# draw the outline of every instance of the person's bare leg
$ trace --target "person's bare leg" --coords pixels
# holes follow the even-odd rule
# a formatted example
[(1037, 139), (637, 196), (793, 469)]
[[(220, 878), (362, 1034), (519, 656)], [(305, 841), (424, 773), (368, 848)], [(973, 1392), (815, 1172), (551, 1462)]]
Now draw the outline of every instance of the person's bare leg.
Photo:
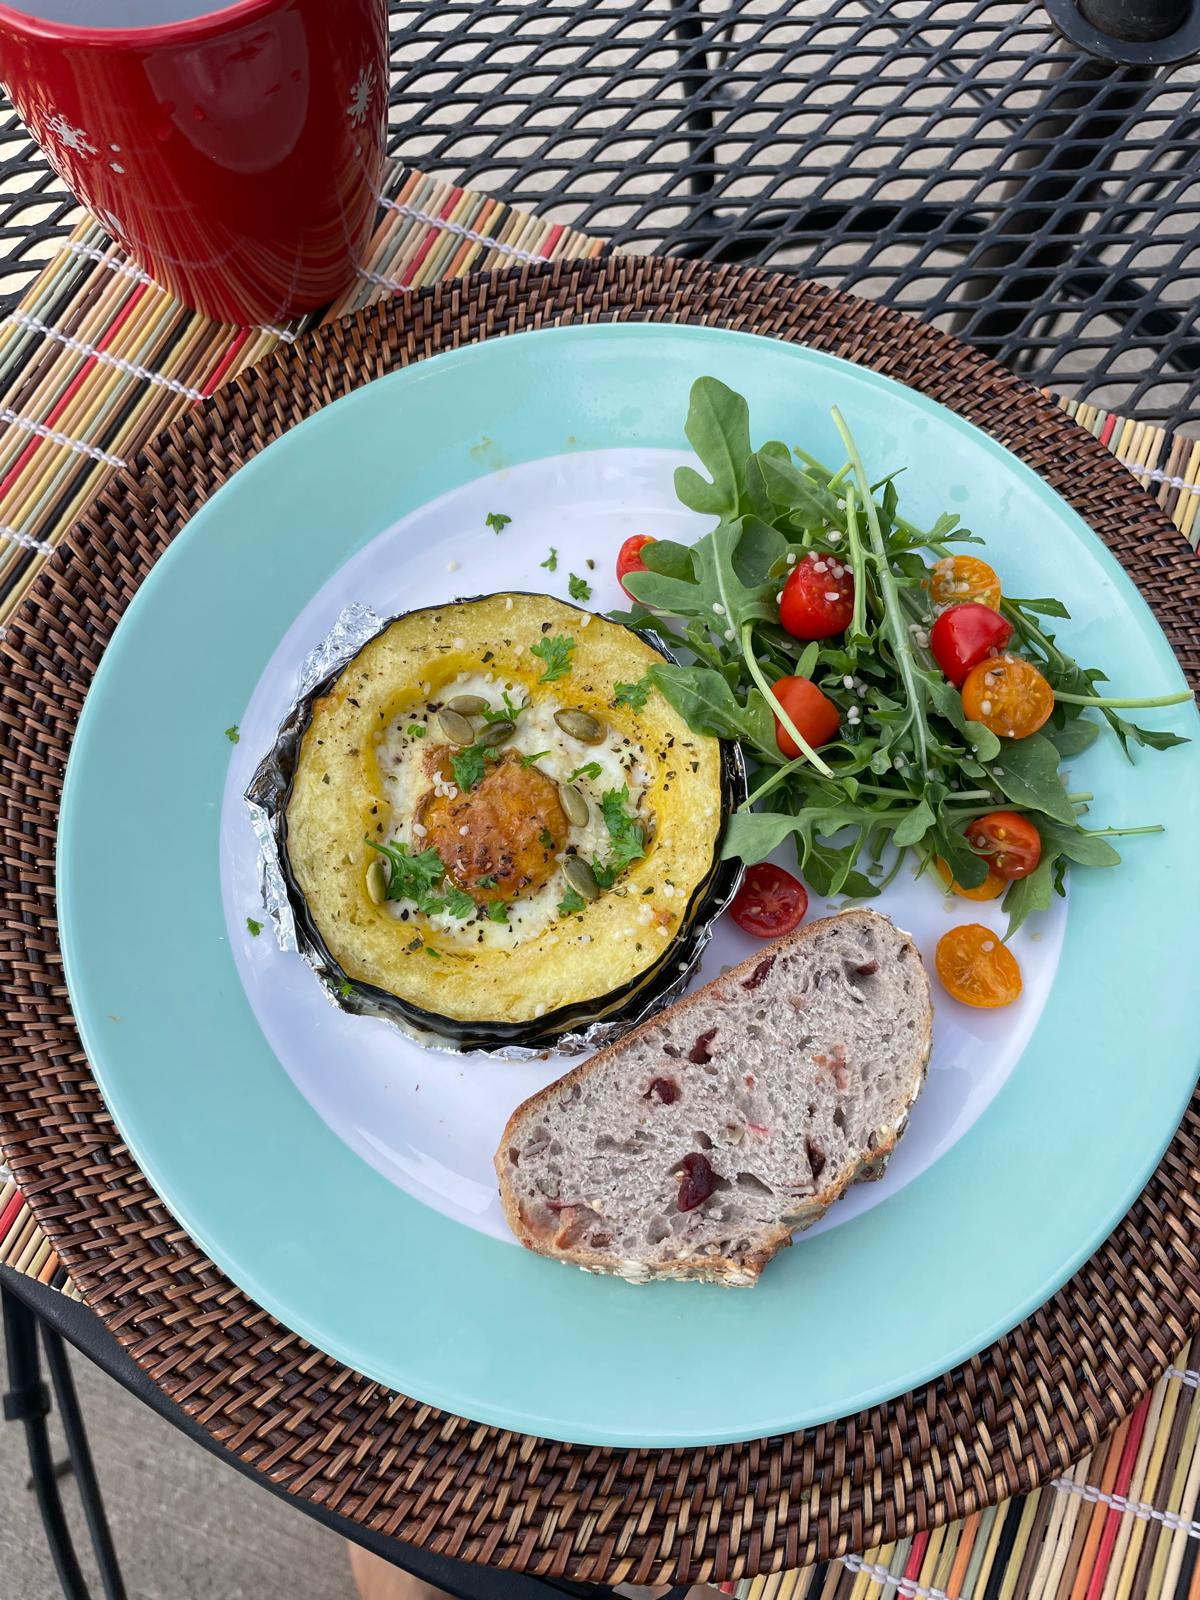
[(347, 1543), (351, 1572), (361, 1600), (446, 1600), (445, 1592), (402, 1570), (356, 1544)]

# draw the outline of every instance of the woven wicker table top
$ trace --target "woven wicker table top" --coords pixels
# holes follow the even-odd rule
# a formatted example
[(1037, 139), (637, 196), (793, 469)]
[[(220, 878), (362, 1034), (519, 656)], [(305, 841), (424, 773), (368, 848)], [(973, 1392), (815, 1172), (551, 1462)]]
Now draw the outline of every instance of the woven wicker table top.
[[(205, 337), (154, 345), (154, 329), (189, 316), (135, 276), (96, 234), (81, 230), (5, 338), (29, 342), (8, 366), (9, 452), (0, 516), (9, 525), (5, 648), (10, 692), (4, 755), (6, 910), (4, 1064), (0, 1069), (0, 1142), (25, 1190), (0, 1189), (0, 1257), (50, 1280), (69, 1266), (76, 1286), (161, 1385), (226, 1443), (298, 1494), (449, 1554), (599, 1579), (719, 1577), (788, 1570), (787, 1592), (833, 1592), (829, 1573), (796, 1573), (802, 1562), (842, 1555), (847, 1584), (888, 1573), (910, 1593), (982, 1596), (1019, 1546), (1024, 1581), (1045, 1584), (1047, 1571), (1028, 1559), (1038, 1512), (978, 1509), (1061, 1473), (1135, 1406), (1134, 1416), (1097, 1458), (1101, 1515), (1121, 1518), (1135, 1484), (1163, 1485), (1163, 1460), (1171, 1459), (1182, 1497), (1196, 1456), (1178, 1399), (1193, 1371), (1187, 1356), (1150, 1400), (1140, 1398), (1188, 1339), (1200, 1307), (1195, 1190), (1200, 1127), (1194, 1107), (1155, 1179), (1120, 1230), (1060, 1295), (1001, 1344), (926, 1390), (843, 1424), (787, 1439), (697, 1452), (604, 1452), (530, 1441), (435, 1415), (338, 1367), (281, 1329), (219, 1276), (162, 1210), (113, 1134), (73, 1034), (52, 932), (52, 827), (63, 758), (85, 684), (132, 590), (197, 500), (291, 420), (394, 364), (455, 341), (547, 321), (604, 315), (684, 316), (795, 336), (908, 379), (1005, 438), (1087, 515), (1135, 574), (1196, 681), (1200, 674), (1194, 624), (1200, 569), (1166, 517), (1127, 493), (1127, 477), (1090, 431), (1146, 476), (1177, 527), (1195, 528), (1195, 448), (1084, 409), (1075, 429), (1047, 402), (962, 347), (868, 304), (743, 272), (712, 278), (671, 264), (623, 262), (535, 269), (536, 257), (580, 253), (587, 245), (475, 197), (398, 173), (400, 199), (387, 206), (360, 301), (401, 284), (435, 284), (480, 257), (521, 267), (519, 275), (445, 288), (322, 332), (309, 352), (272, 333), (198, 328)], [(1094, 1479), (1070, 1476), (1043, 1503), (1040, 1540), (1063, 1572), (1098, 1572), (1106, 1535), (1068, 1560)], [(1138, 1560), (1172, 1564), (1172, 1538), (1190, 1538), (1190, 1517), (1153, 1505), (1142, 1519), (1166, 1539)], [(197, 398), (271, 345), (276, 356), (199, 408)], [(180, 419), (136, 461), (137, 486), (111, 481), (171, 414)], [(80, 510), (64, 561), (46, 559)], [(487, 205), (506, 235), (489, 243)], [(1049, 1545), (1052, 1504), (1065, 1508)], [(960, 1516), (947, 1533), (918, 1530)], [(108, 286), (104, 317), (87, 319)], [(1000, 1531), (1017, 1518), (1006, 1556)], [(181, 342), (196, 365), (172, 361)], [(143, 343), (122, 342), (134, 322)]]

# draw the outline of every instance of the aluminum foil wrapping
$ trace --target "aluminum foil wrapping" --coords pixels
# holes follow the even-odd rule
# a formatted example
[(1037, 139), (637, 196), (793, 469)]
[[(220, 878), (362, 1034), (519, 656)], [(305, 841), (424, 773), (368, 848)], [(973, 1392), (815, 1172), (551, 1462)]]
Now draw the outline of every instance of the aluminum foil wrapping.
[[(695, 896), (704, 898), (703, 913), (685, 920), (667, 955), (675, 970), (669, 980), (660, 969), (643, 998), (626, 993), (613, 1017), (570, 1026), (529, 1043), (465, 1044), (421, 1026), (397, 1012), (398, 1002), (380, 992), (351, 984), (331, 958), (311, 920), (287, 864), (285, 814), (298, 752), (316, 698), (326, 691), (367, 642), (391, 623), (365, 605), (356, 603), (344, 608), (326, 637), (303, 659), (292, 701), (271, 748), (260, 762), (244, 796), (250, 824), (256, 837), (262, 899), (281, 951), (298, 951), (311, 968), (329, 1001), (347, 1013), (380, 1018), (427, 1049), (505, 1060), (529, 1060), (553, 1054), (577, 1055), (613, 1041), (684, 993), (696, 970), (717, 916), (726, 908), (740, 881), (741, 869), (735, 863), (721, 863)], [(724, 743), (723, 784), (727, 806), (736, 803), (746, 792), (746, 771), (739, 747)], [(676, 659), (657, 636), (642, 635), (669, 660)]]

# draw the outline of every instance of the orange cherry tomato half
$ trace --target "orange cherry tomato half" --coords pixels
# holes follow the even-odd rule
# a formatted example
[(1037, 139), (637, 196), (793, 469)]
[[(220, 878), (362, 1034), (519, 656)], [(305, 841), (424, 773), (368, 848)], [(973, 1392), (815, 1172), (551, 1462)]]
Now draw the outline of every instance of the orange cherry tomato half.
[(984, 725), (998, 736), (1017, 739), (1026, 737), (1040, 729), (1050, 716), (1054, 707), (1054, 696), (1049, 683), (1034, 665), (1020, 657), (1007, 654), (982, 661), (969, 671), (962, 687), (962, 705), (967, 717)]
[(986, 878), (981, 885), (971, 888), (966, 888), (954, 880), (948, 864), (940, 857), (935, 857), (935, 866), (946, 890), (951, 894), (974, 901), (986, 901), (998, 898), (1007, 890), (1008, 882), (989, 866)]
[(624, 581), (627, 575), (647, 571), (641, 553), (646, 546), (655, 542), (650, 536), (634, 535), (622, 542), (616, 561), (616, 574), (623, 590), (629, 594)]
[(936, 970), (943, 985), (952, 998), (976, 1008), (996, 1008), (1012, 1003), (1023, 991), (1019, 965), (996, 932), (980, 924), (968, 924), (953, 928), (938, 941), (935, 957)]
[(999, 610), (1001, 598), (1001, 585), (997, 574), (990, 565), (976, 557), (967, 555), (957, 555), (943, 558), (934, 564), (929, 584), (932, 600), (937, 607), (969, 602), (985, 605), (994, 610)]
[[(836, 737), (840, 724), (840, 714), (837, 707), (807, 678), (795, 676), (781, 678), (772, 686), (774, 695), (798, 731), (813, 749)], [(801, 754), (800, 749), (777, 715), (775, 721), (776, 740), (781, 753), (791, 761)]]
[(968, 843), (974, 852), (986, 858), (990, 871), (1006, 882), (1027, 877), (1038, 865), (1042, 851), (1041, 838), (1035, 826), (1025, 817), (1012, 811), (998, 811), (973, 820), (965, 830)]

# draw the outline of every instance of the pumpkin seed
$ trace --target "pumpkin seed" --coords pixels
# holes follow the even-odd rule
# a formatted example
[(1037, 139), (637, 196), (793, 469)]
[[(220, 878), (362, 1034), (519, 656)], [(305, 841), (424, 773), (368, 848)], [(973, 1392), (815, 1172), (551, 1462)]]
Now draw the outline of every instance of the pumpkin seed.
[(485, 748), (494, 748), (505, 742), (515, 732), (516, 724), (510, 720), (503, 720), (490, 723), (478, 736), (478, 743)]
[(582, 858), (577, 856), (568, 856), (563, 863), (563, 875), (568, 885), (586, 900), (593, 901), (599, 897), (600, 890), (592, 870)]
[(449, 709), (464, 716), (475, 716), (480, 715), (489, 708), (489, 702), (481, 696), (473, 695), (459, 695), (449, 700), (447, 704)]
[(466, 717), (459, 712), (447, 707), (440, 711), (438, 720), (443, 733), (450, 742), (459, 746), (470, 746), (475, 740), (474, 729)]
[(559, 728), (570, 736), (586, 744), (593, 745), (601, 743), (606, 737), (606, 728), (600, 720), (588, 713), (577, 709), (568, 709), (555, 712), (554, 719)]
[(588, 802), (576, 786), (564, 783), (558, 786), (558, 796), (564, 813), (571, 824), (580, 827), (586, 826), (589, 820), (590, 812)]
[(373, 903), (378, 905), (384, 903), (388, 898), (387, 893), (389, 878), (388, 870), (383, 860), (375, 860), (368, 866), (366, 874), (366, 885), (369, 896)]

